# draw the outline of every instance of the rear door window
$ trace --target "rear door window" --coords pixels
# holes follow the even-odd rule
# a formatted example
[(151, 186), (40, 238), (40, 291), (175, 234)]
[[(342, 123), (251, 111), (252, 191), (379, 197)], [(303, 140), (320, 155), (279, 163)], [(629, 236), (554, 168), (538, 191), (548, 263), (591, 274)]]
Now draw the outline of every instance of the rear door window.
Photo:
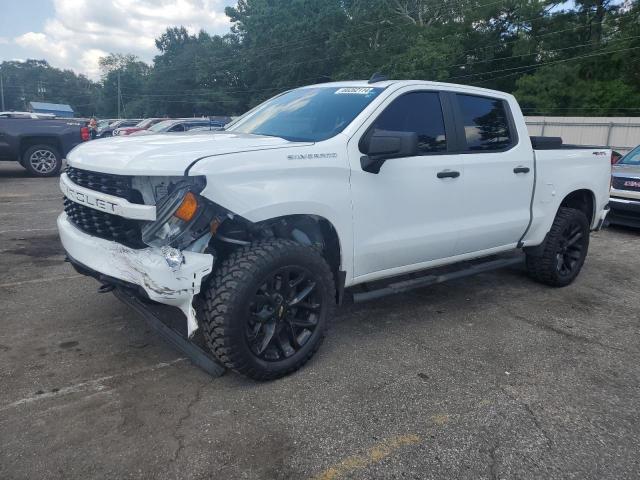
[(511, 146), (513, 141), (504, 100), (471, 95), (457, 94), (460, 117), (466, 141), (466, 151), (499, 151), (504, 150)]

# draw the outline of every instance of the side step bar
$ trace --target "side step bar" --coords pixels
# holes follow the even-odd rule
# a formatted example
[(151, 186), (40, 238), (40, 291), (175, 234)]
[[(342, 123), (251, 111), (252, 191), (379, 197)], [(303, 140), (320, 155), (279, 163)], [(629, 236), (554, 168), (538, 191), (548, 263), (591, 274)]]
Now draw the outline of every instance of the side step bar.
[(507, 257), (498, 257), (494, 256), (487, 259), (475, 260), (460, 263), (452, 266), (440, 267), (398, 278), (394, 283), (387, 283), (383, 286), (373, 289), (366, 289), (369, 285), (365, 284), (365, 291), (356, 291), (352, 292), (352, 296), (354, 303), (362, 302), (376, 299), (431, 285), (462, 278), (498, 269), (521, 264), (524, 260), (524, 254), (519, 254), (515, 255), (511, 254)]
[[(114, 295), (120, 300), (135, 310), (147, 323), (152, 329), (177, 350), (186, 356), (192, 363), (200, 368), (213, 377), (221, 377), (227, 369), (217, 361), (204, 344), (204, 339), (200, 338), (202, 346), (186, 338), (186, 332), (182, 333), (168, 325), (170, 323), (167, 318), (174, 317), (178, 317), (184, 325), (184, 316), (178, 311), (176, 316), (176, 311), (169, 307), (148, 305), (141, 301), (133, 294), (129, 292), (124, 288), (116, 287), (113, 291)], [(171, 309), (169, 315), (163, 315), (163, 309)], [(196, 333), (196, 341), (199, 334)]]

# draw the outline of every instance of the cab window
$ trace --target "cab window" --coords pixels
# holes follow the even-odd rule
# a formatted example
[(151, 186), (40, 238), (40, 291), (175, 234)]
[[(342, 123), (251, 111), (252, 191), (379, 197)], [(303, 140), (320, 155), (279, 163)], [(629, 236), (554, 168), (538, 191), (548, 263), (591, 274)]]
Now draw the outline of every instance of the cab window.
[(500, 99), (461, 94), (456, 94), (466, 143), (466, 151), (501, 151), (507, 149), (513, 142), (509, 126), (509, 122), (504, 102)]
[(439, 94), (435, 92), (418, 91), (405, 94), (395, 99), (374, 122), (373, 128), (379, 130), (410, 132), (415, 132), (418, 136), (418, 155), (427, 155), (447, 151), (447, 145), (444, 120)]

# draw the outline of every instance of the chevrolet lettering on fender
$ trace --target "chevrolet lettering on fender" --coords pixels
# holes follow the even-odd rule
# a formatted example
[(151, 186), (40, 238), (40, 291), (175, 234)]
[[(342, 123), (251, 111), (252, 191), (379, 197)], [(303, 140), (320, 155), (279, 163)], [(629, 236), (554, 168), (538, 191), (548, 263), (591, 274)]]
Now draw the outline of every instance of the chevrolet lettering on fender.
[(525, 258), (527, 271), (535, 280), (556, 287), (567, 286), (577, 277), (587, 256), (590, 231), (600, 229), (608, 212), (610, 163), (608, 149), (562, 145), (561, 138), (530, 137), (520, 108), (513, 95), (477, 87), (421, 81), (388, 81), (377, 77), (368, 81), (326, 83), (290, 90), (264, 102), (227, 126), (225, 131), (106, 139), (75, 148), (68, 157), (69, 170), (60, 179), (66, 202), (57, 224), (69, 260), (78, 271), (94, 277), (107, 286), (141, 297), (140, 305), (152, 305), (149, 300), (176, 307), (190, 337), (200, 330), (211, 353), (227, 367), (257, 380), (275, 379), (299, 369), (318, 351), (335, 308), (349, 294), (359, 299), (415, 282), (419, 270), (434, 278), (433, 268), (461, 269), (466, 262), (495, 264), (498, 253)]

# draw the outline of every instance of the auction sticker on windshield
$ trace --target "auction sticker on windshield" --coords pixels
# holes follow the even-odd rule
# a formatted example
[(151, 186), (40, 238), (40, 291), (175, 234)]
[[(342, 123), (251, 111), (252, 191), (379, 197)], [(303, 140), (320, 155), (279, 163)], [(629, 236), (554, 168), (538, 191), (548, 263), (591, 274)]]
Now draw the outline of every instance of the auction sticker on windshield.
[(370, 87), (344, 87), (339, 89), (334, 92), (336, 94), (356, 94), (365, 95), (370, 93), (374, 89)]

